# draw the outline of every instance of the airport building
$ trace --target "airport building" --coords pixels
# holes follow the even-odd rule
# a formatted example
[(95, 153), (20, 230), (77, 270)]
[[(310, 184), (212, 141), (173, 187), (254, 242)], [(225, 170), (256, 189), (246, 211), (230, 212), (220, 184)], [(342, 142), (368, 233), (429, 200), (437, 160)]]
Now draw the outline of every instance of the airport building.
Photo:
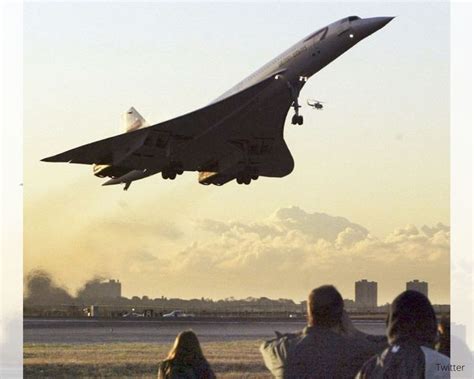
[(98, 281), (90, 282), (86, 284), (82, 293), (83, 298), (97, 299), (115, 299), (121, 297), (121, 283), (117, 280), (111, 279), (108, 281), (102, 282)]
[(355, 282), (355, 304), (357, 308), (377, 308), (377, 295), (378, 287), (377, 282), (372, 282), (365, 279)]
[(406, 283), (406, 290), (412, 290), (417, 291), (423, 294), (427, 297), (428, 297), (428, 283), (423, 281), (420, 281), (416, 279), (412, 281)]

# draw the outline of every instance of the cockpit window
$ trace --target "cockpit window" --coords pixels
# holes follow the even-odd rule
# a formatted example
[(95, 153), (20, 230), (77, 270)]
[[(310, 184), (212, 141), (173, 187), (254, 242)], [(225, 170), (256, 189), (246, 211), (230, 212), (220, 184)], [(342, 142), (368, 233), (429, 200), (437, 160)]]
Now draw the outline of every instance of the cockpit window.
[(360, 20), (360, 17), (356, 16), (351, 16), (349, 17), (348, 18), (349, 23), (351, 21)]

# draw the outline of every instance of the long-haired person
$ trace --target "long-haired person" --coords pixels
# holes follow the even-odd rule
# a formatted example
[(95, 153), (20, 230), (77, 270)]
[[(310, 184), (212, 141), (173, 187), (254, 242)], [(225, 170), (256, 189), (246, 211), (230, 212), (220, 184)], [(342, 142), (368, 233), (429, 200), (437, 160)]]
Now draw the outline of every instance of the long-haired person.
[(199, 341), (195, 333), (191, 331), (182, 331), (176, 338), (173, 347), (168, 354), (167, 358), (159, 364), (158, 373), (158, 379), (215, 379), (215, 375), (203, 354)]

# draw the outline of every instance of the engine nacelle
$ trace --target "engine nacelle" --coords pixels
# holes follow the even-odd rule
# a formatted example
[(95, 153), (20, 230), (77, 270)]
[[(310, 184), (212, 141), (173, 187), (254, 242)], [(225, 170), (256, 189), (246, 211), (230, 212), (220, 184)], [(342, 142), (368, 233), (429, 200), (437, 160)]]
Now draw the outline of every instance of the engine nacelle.
[(118, 167), (110, 165), (97, 164), (93, 164), (93, 167), (92, 165), (94, 175), (101, 178), (108, 177), (115, 178), (120, 177), (124, 175), (130, 171), (130, 168)]
[(234, 178), (230, 176), (223, 174), (219, 172), (207, 171), (200, 171), (198, 174), (198, 180), (200, 184), (207, 185), (213, 184), (214, 185), (220, 186), (232, 180)]

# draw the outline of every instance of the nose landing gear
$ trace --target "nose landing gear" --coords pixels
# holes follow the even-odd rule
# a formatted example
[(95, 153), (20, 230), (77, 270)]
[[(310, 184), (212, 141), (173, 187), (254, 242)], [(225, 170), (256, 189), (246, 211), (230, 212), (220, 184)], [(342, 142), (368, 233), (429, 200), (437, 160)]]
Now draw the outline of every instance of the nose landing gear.
[(292, 121), (290, 122), (294, 125), (302, 125), (303, 123), (303, 116), (299, 115), (297, 109), (296, 112), (292, 117)]
[(298, 98), (296, 96), (293, 101), (291, 106), (294, 108), (295, 114), (293, 115), (291, 123), (294, 125), (299, 124), (297, 125), (302, 125), (303, 123), (303, 116), (299, 115), (299, 108), (301, 108), (301, 107), (298, 102)]
[(287, 79), (284, 75), (275, 75), (275, 79), (283, 78), (290, 92), (292, 101), (291, 106), (294, 110), (295, 114), (292, 117), (291, 123), (294, 125), (303, 125), (303, 116), (299, 114), (299, 108), (301, 108), (298, 102), (299, 93), (306, 82), (307, 82), (308, 78), (307, 76), (299, 76), (299, 78), (291, 81)]
[(299, 108), (301, 108), (298, 101), (299, 93), (302, 87), (307, 80), (307, 78), (305, 77), (300, 77), (299, 82), (295, 85), (294, 85), (289, 82), (287, 83), (290, 90), (293, 101), (291, 105), (294, 109), (295, 113), (292, 118), (291, 123), (294, 125), (303, 125), (303, 116), (299, 114)]

